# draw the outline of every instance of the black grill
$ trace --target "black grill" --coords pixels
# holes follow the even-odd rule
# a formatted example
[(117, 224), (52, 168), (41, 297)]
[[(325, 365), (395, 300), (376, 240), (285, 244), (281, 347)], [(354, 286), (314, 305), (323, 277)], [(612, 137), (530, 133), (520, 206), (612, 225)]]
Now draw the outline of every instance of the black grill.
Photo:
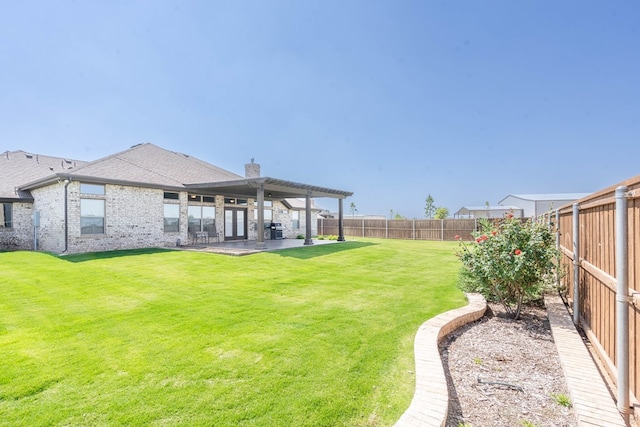
[(283, 239), (283, 228), (281, 223), (275, 223), (273, 221), (270, 225), (271, 235), (271, 239), (274, 240)]

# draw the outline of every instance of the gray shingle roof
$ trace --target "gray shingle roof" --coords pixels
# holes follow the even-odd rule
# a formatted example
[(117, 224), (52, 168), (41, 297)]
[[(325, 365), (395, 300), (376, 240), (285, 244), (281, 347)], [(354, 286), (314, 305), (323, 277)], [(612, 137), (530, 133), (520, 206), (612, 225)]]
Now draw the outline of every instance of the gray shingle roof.
[[(51, 165), (60, 163), (61, 167), (43, 166), (33, 162), (6, 162), (12, 165), (5, 176), (3, 168), (0, 179), (3, 191), (17, 198), (14, 189), (19, 186), (21, 198), (32, 199), (27, 191), (48, 185), (62, 179), (100, 183), (111, 183), (154, 188), (186, 190), (203, 189), (225, 191), (229, 194), (239, 194), (255, 195), (256, 185), (264, 185), (265, 190), (279, 198), (298, 197), (310, 191), (321, 197), (349, 196), (353, 193), (269, 178), (269, 177), (248, 179), (188, 155), (167, 150), (149, 143), (145, 143), (89, 163), (59, 159), (52, 160)], [(3, 177), (10, 175), (8, 182)]]
[(117, 181), (149, 185), (155, 187), (182, 187), (186, 185), (201, 182), (213, 182), (235, 180), (244, 178), (236, 174), (210, 164), (188, 155), (167, 150), (146, 142), (125, 151), (92, 162), (70, 173), (71, 177), (88, 177), (99, 180)]
[(0, 198), (9, 199), (19, 199), (32, 200), (31, 195), (26, 191), (16, 189), (27, 183), (43, 179), (50, 176), (54, 176), (59, 173), (68, 173), (86, 164), (87, 162), (34, 154), (32, 154), (19, 150), (3, 152), (0, 156)]

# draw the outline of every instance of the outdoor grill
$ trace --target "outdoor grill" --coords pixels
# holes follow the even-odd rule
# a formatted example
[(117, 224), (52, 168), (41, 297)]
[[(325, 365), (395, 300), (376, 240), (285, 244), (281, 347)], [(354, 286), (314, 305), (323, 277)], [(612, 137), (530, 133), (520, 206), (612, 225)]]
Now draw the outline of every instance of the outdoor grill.
[(277, 223), (273, 222), (270, 225), (271, 235), (271, 239), (274, 240), (283, 239), (283, 228), (281, 223)]

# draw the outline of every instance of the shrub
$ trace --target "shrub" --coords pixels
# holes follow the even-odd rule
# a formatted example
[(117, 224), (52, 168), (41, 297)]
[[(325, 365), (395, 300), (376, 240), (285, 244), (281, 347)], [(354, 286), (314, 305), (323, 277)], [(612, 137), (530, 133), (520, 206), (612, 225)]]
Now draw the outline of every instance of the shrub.
[(481, 231), (473, 233), (475, 241), (469, 244), (460, 241), (461, 250), (457, 254), (463, 264), (459, 281), (460, 288), (469, 292), (479, 292), (488, 300), (500, 303), (514, 319), (518, 319), (523, 304), (540, 298), (555, 268), (554, 262), (557, 256), (554, 236), (548, 226), (531, 220), (523, 222), (508, 213), (504, 220), (497, 224), (485, 219), (480, 219)]
[(305, 236), (301, 234), (298, 234), (296, 237), (296, 239), (305, 239)]

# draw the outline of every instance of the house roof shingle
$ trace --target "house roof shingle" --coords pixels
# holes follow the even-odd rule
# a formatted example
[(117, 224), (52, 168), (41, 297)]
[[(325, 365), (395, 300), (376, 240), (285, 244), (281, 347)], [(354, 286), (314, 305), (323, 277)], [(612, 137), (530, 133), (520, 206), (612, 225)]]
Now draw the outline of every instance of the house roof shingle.
[(30, 192), (18, 189), (27, 183), (54, 176), (61, 173), (69, 173), (86, 164), (88, 162), (28, 153), (21, 150), (16, 151), (7, 151), (3, 153), (0, 158), (0, 177), (0, 199), (8, 199), (13, 200), (17, 199), (32, 200)]
[(266, 177), (246, 178), (188, 155), (167, 150), (149, 143), (143, 143), (124, 151), (90, 162), (75, 162), (73, 168), (66, 168), (63, 160), (61, 169), (49, 169), (37, 174), (27, 174), (12, 176), (11, 190), (18, 186), (24, 197), (30, 198), (28, 191), (37, 188), (48, 185), (60, 179), (69, 179), (77, 181), (131, 185), (154, 188), (186, 190), (219, 191), (223, 194), (232, 194), (248, 196), (255, 195), (256, 188), (261, 185), (276, 198), (300, 197), (311, 191), (319, 197), (346, 197), (353, 193)]
[(183, 187), (189, 184), (205, 181), (213, 182), (242, 179), (239, 175), (210, 164), (188, 155), (167, 150), (149, 143), (145, 143), (90, 163), (70, 173), (71, 177), (78, 176), (104, 180), (128, 182), (161, 187)]
[(26, 189), (30, 189), (45, 185), (62, 176), (77, 180), (126, 183), (145, 186), (165, 188), (184, 188), (191, 183), (196, 183), (204, 180), (213, 182), (243, 179), (239, 175), (210, 164), (191, 156), (167, 150), (149, 143), (144, 143), (118, 153), (87, 163), (70, 171), (58, 171), (53, 175), (38, 177), (34, 180), (28, 181), (22, 181), (21, 185)]

